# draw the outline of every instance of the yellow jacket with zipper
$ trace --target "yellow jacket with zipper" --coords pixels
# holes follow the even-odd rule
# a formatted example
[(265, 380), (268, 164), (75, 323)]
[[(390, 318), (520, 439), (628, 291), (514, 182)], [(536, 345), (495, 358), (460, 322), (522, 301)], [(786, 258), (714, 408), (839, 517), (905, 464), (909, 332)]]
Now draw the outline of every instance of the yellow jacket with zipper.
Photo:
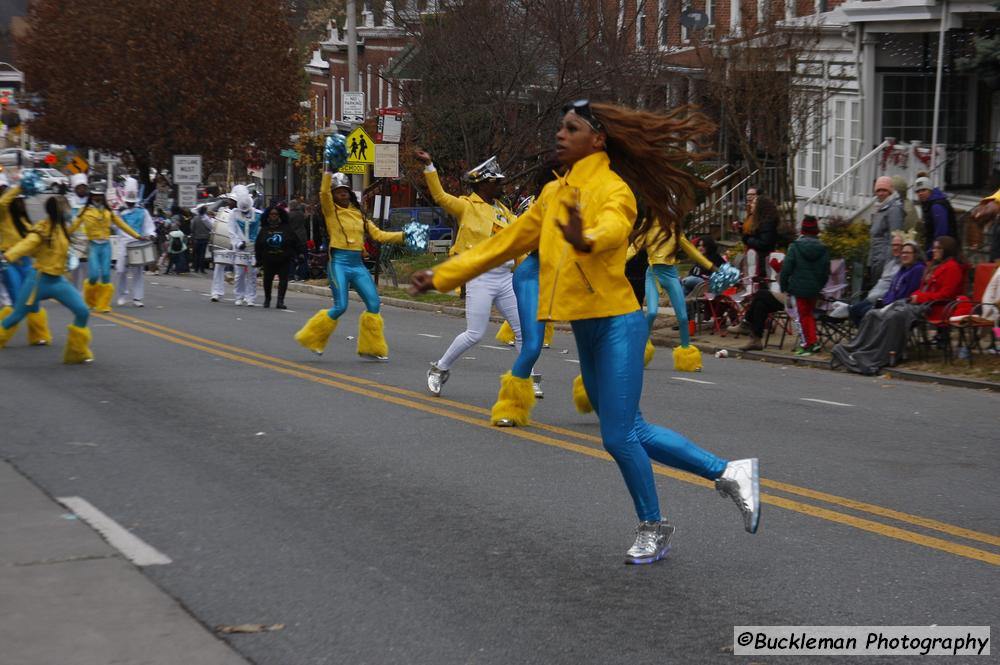
[(4, 255), (7, 260), (13, 262), (25, 256), (34, 256), (34, 269), (46, 275), (62, 276), (66, 269), (69, 246), (68, 237), (80, 222), (76, 222), (64, 233), (54, 227), (48, 218), (30, 228), (26, 236), (9, 249), (3, 250)]
[[(434, 268), (433, 284), (439, 291), (448, 291), (490, 268), (538, 248), (540, 263), (538, 320), (578, 320), (622, 315), (638, 310), (639, 305), (624, 272), (628, 238), (636, 219), (636, 200), (630, 188), (611, 168), (607, 153), (599, 152), (577, 161), (565, 176), (547, 184), (534, 204), (513, 224), (485, 242)], [(579, 203), (585, 236), (592, 246), (589, 253), (577, 252), (564, 238), (560, 227), (568, 219), (563, 203)]]
[(452, 256), (460, 254), (473, 248), (508, 226), (515, 220), (516, 216), (508, 209), (500, 203), (494, 204), (487, 202), (475, 193), (465, 196), (453, 196), (444, 191), (436, 170), (425, 170), (424, 175), (433, 200), (447, 212), (456, 218), (459, 226), (455, 240), (449, 252)]
[[(112, 210), (105, 208), (101, 209), (88, 205), (83, 208), (77, 218), (77, 222), (82, 223), (87, 236), (90, 241), (106, 241), (110, 238), (112, 223), (125, 233), (136, 239), (141, 239), (138, 234)], [(74, 223), (74, 230), (78, 224)]]
[(685, 255), (707, 270), (712, 270), (714, 266), (684, 235), (675, 231), (668, 237), (665, 231), (655, 219), (649, 228), (635, 239), (629, 248), (626, 259), (629, 260), (642, 249), (645, 248), (650, 266), (659, 265), (676, 265), (678, 250), (682, 250)]
[(10, 206), (14, 199), (20, 194), (21, 190), (19, 186), (12, 186), (7, 189), (0, 198), (0, 251), (5, 251), (14, 245), (22, 239), (13, 222), (13, 217), (10, 211)]
[(341, 207), (333, 200), (331, 188), (331, 174), (328, 172), (323, 175), (320, 191), (320, 200), (329, 239), (329, 245), (331, 249), (363, 251), (365, 228), (374, 240), (384, 243), (400, 244), (404, 243), (404, 234), (400, 232), (386, 232), (364, 217), (359, 209), (352, 207)]

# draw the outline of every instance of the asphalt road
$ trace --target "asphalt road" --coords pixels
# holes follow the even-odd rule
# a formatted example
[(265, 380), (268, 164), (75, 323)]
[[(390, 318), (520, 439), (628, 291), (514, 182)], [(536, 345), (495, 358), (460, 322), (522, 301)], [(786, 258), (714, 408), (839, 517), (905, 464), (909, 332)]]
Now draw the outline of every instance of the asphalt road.
[(147, 277), (146, 307), (93, 316), (95, 363), (85, 367), (60, 364), (68, 313), (54, 303), (49, 309), (56, 341), (52, 348), (27, 348), (22, 331), (0, 355), (1, 454), (54, 496), (81, 496), (174, 561), (142, 570), (206, 624), (284, 623), (284, 631), (226, 637), (237, 650), (259, 665), (340, 663), (475, 664), (792, 662), (772, 657), (733, 657), (733, 625), (988, 625), (1000, 623), (997, 595), (1000, 560), (997, 431), (1000, 395), (706, 356), (704, 372), (687, 376), (672, 372), (669, 351), (661, 348), (645, 376), (643, 412), (725, 457), (759, 456), (766, 495), (760, 532), (747, 535), (734, 505), (691, 476), (658, 467), (658, 485), (665, 514), (678, 527), (671, 554), (656, 566), (630, 567), (620, 563), (635, 526), (631, 504), (616, 468), (600, 447), (596, 418), (574, 412), (569, 387), (578, 369), (571, 335), (559, 332), (539, 363), (546, 391), (529, 429), (491, 429), (486, 416), (514, 353), (489, 339), (457, 364), (441, 398), (426, 395), (423, 373), (464, 325), (460, 318), (384, 307), (391, 358), (386, 364), (361, 360), (353, 353), (360, 303), (352, 303), (322, 358), (298, 348), (291, 336), (327, 300), (291, 292), (288, 312), (208, 302), (208, 280), (196, 277)]

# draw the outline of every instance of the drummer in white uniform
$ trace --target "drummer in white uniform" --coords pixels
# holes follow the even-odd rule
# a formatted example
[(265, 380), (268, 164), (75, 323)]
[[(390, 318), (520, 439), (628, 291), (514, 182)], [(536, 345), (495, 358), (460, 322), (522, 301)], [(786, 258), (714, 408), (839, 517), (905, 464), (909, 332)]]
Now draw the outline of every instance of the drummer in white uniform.
[[(215, 264), (213, 270), (212, 301), (217, 302), (224, 294), (226, 265), (233, 264), (235, 275), (234, 292), (236, 305), (255, 306), (256, 288), (256, 269), (253, 265), (253, 246), (260, 228), (260, 212), (254, 209), (252, 199), (245, 187), (237, 186), (227, 198), (235, 199), (236, 207), (229, 211), (228, 220), (228, 231), (233, 251), (215, 251), (213, 258)], [(216, 234), (213, 234), (213, 250), (216, 244)]]
[[(131, 294), (134, 307), (143, 307), (144, 289), (144, 265), (128, 265), (127, 240), (117, 244), (116, 258), (116, 287), (119, 294), (117, 304), (122, 307), (127, 301), (127, 295)], [(156, 234), (153, 218), (145, 208), (136, 205), (139, 197), (138, 181), (130, 177), (125, 180), (123, 201), (125, 206), (118, 210), (119, 216), (145, 241), (150, 241)], [(125, 235), (116, 229), (116, 233), (123, 236), (122, 241)], [(131, 276), (131, 288), (129, 284), (129, 276)]]
[[(89, 241), (85, 230), (82, 225), (72, 233), (70, 238), (69, 263), (70, 280), (81, 293), (88, 273), (87, 259), (89, 251)], [(70, 180), (71, 191), (65, 195), (74, 221), (87, 202), (89, 195), (89, 184), (87, 175), (80, 173), (71, 175)]]

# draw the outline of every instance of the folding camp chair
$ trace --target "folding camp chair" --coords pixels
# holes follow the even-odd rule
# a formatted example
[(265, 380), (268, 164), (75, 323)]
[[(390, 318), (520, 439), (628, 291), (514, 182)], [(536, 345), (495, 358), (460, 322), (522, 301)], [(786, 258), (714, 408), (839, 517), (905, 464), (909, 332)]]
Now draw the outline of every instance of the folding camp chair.
[(836, 344), (851, 339), (854, 333), (854, 327), (849, 317), (843, 318), (832, 316), (835, 304), (842, 299), (848, 288), (846, 268), (846, 261), (842, 259), (832, 259), (830, 267), (830, 275), (817, 300), (816, 310), (817, 334), (819, 343), (826, 349), (831, 349)]

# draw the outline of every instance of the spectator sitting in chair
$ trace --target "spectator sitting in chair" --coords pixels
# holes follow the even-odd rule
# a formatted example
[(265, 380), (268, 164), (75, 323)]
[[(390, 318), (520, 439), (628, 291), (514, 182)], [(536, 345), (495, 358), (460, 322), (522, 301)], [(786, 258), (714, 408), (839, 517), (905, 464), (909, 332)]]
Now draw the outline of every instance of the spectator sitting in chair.
[[(714, 238), (709, 235), (704, 235), (695, 239), (693, 243), (698, 250), (710, 261), (715, 265), (720, 266), (728, 261), (719, 253), (717, 244)], [(695, 263), (690, 270), (687, 276), (681, 280), (685, 295), (689, 294), (698, 284), (708, 279), (710, 275), (710, 271)]]
[(909, 297), (908, 301), (915, 304), (930, 304), (926, 317), (929, 320), (940, 320), (943, 316), (948, 302), (964, 294), (966, 267), (961, 258), (957, 240), (950, 236), (939, 236), (934, 241), (932, 247), (932, 259), (924, 275), (920, 288)]
[(903, 232), (893, 232), (891, 242), (891, 257), (884, 266), (878, 280), (868, 293), (866, 297), (858, 302), (851, 305), (849, 309), (849, 316), (855, 327), (859, 324), (865, 313), (874, 307), (881, 307), (884, 302), (884, 297), (900, 268), (900, 261), (899, 257), (907, 234)]
[(828, 248), (818, 239), (819, 229), (817, 217), (806, 215), (801, 224), (801, 236), (791, 244), (782, 265), (779, 281), (782, 292), (794, 297), (804, 340), (803, 346), (796, 350), (795, 355), (806, 356), (822, 351), (818, 341), (814, 311), (817, 298), (828, 280), (830, 272), (830, 254)]

